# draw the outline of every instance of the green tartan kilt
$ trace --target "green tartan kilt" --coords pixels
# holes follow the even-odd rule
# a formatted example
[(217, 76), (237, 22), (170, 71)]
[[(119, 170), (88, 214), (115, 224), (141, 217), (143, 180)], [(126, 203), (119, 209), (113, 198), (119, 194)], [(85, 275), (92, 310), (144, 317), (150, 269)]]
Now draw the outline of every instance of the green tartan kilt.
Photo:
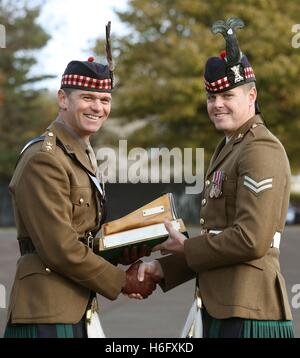
[(283, 321), (261, 320), (254, 320), (239, 318), (220, 319), (216, 319), (209, 315), (207, 311), (203, 309), (203, 319), (204, 337), (209, 338), (294, 338), (293, 321)]
[(85, 323), (85, 319), (84, 318), (76, 324), (8, 324), (4, 334), (4, 338), (87, 338)]

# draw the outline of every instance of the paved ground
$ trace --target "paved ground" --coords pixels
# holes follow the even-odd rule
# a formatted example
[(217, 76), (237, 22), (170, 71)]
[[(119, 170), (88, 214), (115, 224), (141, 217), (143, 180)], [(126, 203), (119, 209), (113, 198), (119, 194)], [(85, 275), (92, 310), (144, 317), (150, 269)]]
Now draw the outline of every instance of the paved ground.
[[(144, 301), (140, 301), (130, 300), (123, 296), (112, 302), (101, 297), (100, 299), (102, 310), (102, 321), (107, 337), (155, 337), (159, 338), (163, 337), (168, 338), (178, 336), (192, 300), (194, 282), (189, 282), (164, 294), (159, 288), (151, 297)], [(293, 313), (296, 336), (300, 338), (300, 279), (299, 275), (300, 267), (300, 227), (295, 226), (287, 227), (283, 238), (281, 248), (281, 261), (282, 271), (286, 279), (288, 291)], [(6, 310), (3, 306), (8, 303), (8, 299), (15, 270), (15, 262), (18, 257), (18, 251), (14, 229), (0, 229), (0, 337), (2, 336), (5, 324)], [(5, 286), (6, 294), (5, 301), (1, 294)], [(196, 228), (190, 228), (190, 236), (198, 229)]]

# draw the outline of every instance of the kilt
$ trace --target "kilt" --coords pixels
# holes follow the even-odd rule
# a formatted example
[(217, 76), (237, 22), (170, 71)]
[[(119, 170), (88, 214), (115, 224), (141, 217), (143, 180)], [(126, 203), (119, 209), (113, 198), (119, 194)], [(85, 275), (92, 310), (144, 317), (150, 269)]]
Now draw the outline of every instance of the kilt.
[(78, 323), (74, 324), (8, 324), (4, 334), (4, 338), (87, 338), (85, 320), (84, 316)]
[(202, 310), (203, 324), (203, 337), (206, 338), (294, 338), (293, 324), (292, 321), (283, 321), (261, 320), (254, 320), (239, 318), (237, 317), (225, 319), (216, 319), (209, 315), (210, 314), (204, 309)]

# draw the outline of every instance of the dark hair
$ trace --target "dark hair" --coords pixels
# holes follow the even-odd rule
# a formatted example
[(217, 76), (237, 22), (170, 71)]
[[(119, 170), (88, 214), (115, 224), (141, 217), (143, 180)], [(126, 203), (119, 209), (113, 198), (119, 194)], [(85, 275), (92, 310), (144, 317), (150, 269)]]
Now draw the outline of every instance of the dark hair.
[(74, 91), (74, 89), (66, 88), (62, 88), (61, 90), (65, 93), (67, 97), (71, 97), (70, 96)]

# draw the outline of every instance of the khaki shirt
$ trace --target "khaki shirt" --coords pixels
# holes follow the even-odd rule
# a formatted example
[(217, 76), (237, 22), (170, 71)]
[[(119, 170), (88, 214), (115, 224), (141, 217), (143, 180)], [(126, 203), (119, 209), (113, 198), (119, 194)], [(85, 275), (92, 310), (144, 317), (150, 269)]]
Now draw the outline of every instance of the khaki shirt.
[[(290, 194), (290, 169), (288, 159), (281, 143), (270, 132), (263, 123), (260, 116), (254, 116), (239, 129), (227, 144), (223, 141), (218, 145), (209, 165), (205, 180), (205, 187), (203, 192), (200, 224), (201, 228), (200, 235), (185, 241), (183, 258), (173, 255), (160, 259), (165, 275), (165, 291), (187, 280), (197, 273), (202, 300), (208, 312), (215, 318), (241, 317), (250, 319), (271, 320), (292, 319), (284, 278), (280, 272), (279, 257), (279, 250), (272, 245), (275, 233), (283, 233)], [(217, 173), (224, 177), (219, 186), (221, 190), (215, 195), (213, 180)]]
[[(95, 233), (99, 228), (103, 212), (103, 199), (91, 181), (87, 173), (93, 174), (91, 163), (80, 142), (60, 123), (56, 121), (47, 130), (44, 141), (33, 144), (23, 154), (17, 166), (9, 187), (13, 198), (18, 238), (30, 238), (37, 252), (22, 256), (18, 261), (16, 275), (11, 294), (9, 309), (9, 314), (12, 323), (76, 323), (81, 319), (85, 311), (91, 290), (113, 300), (118, 296), (125, 281), (125, 273), (96, 254), (79, 240), (89, 232)], [(63, 145), (68, 154), (56, 144), (58, 138)]]

